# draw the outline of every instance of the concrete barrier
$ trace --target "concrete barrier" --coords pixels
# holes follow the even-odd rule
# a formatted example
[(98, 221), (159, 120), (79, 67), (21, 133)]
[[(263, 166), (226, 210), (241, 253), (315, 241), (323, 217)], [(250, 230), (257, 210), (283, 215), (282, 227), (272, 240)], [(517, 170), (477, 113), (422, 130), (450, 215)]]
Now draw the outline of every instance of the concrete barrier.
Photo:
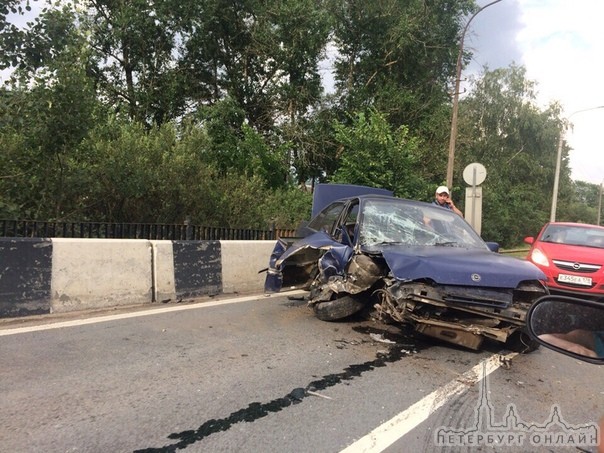
[(0, 243), (0, 317), (11, 317), (50, 313), (51, 279), (51, 268), (53, 249), (52, 242), (47, 239), (21, 238), (1, 238)]
[(276, 241), (159, 241), (112, 239), (72, 239), (55, 238), (51, 239), (0, 239), (0, 317), (10, 317), (148, 304), (155, 302), (171, 302), (211, 295), (238, 293), (262, 293), (266, 274), (258, 272), (266, 267)]
[(102, 239), (52, 239), (53, 249), (52, 261), (51, 312), (61, 312), (149, 303), (153, 298), (152, 277), (152, 250), (150, 241), (142, 240)]
[(221, 241), (222, 253), (222, 277), (223, 291), (226, 293), (245, 293), (262, 292), (264, 289), (264, 281), (267, 273), (259, 273), (259, 271), (268, 267), (269, 259), (275, 245), (275, 241)]
[(174, 272), (176, 298), (179, 300), (190, 299), (206, 295), (216, 295), (223, 292), (222, 285), (221, 241), (173, 241), (173, 250)]
[(153, 254), (152, 267), (154, 294), (152, 301), (156, 301), (166, 303), (176, 300), (176, 291), (175, 282), (174, 263), (172, 241), (165, 240), (151, 241)]

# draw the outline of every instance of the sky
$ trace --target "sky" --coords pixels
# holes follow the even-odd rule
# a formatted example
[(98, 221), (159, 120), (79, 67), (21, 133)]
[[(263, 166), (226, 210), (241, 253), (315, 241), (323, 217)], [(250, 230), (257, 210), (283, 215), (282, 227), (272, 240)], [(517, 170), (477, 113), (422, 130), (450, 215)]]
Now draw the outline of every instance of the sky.
[[(573, 124), (566, 132), (565, 137), (571, 148), (569, 155), (572, 179), (601, 184), (604, 179), (604, 92), (602, 76), (604, 72), (604, 0), (503, 0), (484, 9), (472, 20), (466, 36), (465, 47), (475, 53), (472, 63), (464, 72), (477, 73), (484, 64), (491, 69), (508, 66), (513, 62), (526, 68), (526, 78), (535, 82), (539, 105), (544, 106), (556, 100), (563, 108), (563, 116)], [(478, 4), (482, 6), (489, 4), (490, 0), (477, 0)], [(552, 150), (552, 159), (556, 160), (558, 150)]]
[[(536, 81), (539, 104), (544, 107), (552, 102), (558, 101), (563, 107), (563, 114), (572, 124), (572, 128), (566, 131), (565, 138), (571, 147), (569, 158), (573, 179), (599, 184), (604, 180), (604, 91), (602, 77), (604, 73), (604, 0), (503, 0), (482, 10), (472, 21), (465, 37), (465, 48), (473, 52), (473, 61), (462, 73), (462, 78), (478, 73), (485, 64), (490, 70), (514, 64), (525, 66), (528, 80)], [(476, 0), (481, 7), (489, 4), (493, 0)], [(552, 160), (556, 160), (558, 150), (552, 150)], [(31, 3), (37, 10), (41, 1)]]

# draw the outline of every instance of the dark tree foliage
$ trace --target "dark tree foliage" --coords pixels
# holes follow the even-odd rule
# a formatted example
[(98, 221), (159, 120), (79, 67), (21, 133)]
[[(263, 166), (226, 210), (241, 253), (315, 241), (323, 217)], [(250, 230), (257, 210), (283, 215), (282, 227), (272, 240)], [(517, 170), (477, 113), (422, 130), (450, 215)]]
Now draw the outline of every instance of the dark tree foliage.
[(17, 66), (19, 62), (23, 57), (22, 37), (23, 33), (10, 19), (9, 15), (22, 15), (32, 10), (30, 0), (23, 1), (19, 0), (3, 0), (0, 4), (0, 48), (2, 51), (2, 58), (0, 58), (0, 70), (6, 69), (12, 66)]
[[(521, 242), (521, 238), (538, 229), (549, 219), (558, 142), (563, 124), (560, 119), (560, 106), (554, 103), (544, 110), (539, 109), (535, 103), (534, 83), (526, 79), (524, 68), (512, 65), (510, 68), (484, 72), (460, 107), (460, 130), (455, 173), (457, 177), (455, 184), (461, 186), (466, 185), (461, 178), (464, 166), (477, 161), (486, 167), (488, 176), (483, 185), (483, 237), (506, 244), (517, 244)], [(568, 166), (568, 145), (563, 147), (559, 204), (569, 203), (570, 190), (570, 170)]]
[(151, 2), (144, 0), (87, 0), (80, 3), (86, 8), (84, 13), (79, 14), (82, 31), (88, 34), (88, 41), (91, 51), (91, 75), (97, 84), (100, 91), (115, 111), (128, 115), (130, 119), (148, 125), (160, 125), (183, 113), (185, 101), (180, 93), (180, 75), (174, 66), (174, 56), (177, 52), (177, 31), (172, 10), (172, 2), (163, 1)]
[(416, 0), (389, 0), (377, 2), (367, 2), (358, 0), (346, 1), (335, 0), (332, 4), (335, 20), (334, 37), (339, 53), (335, 65), (337, 85), (345, 107), (354, 108), (370, 105), (388, 114), (392, 121), (415, 127), (422, 122), (426, 111), (436, 108), (449, 98), (448, 86), (455, 69), (461, 20), (476, 6), (473, 1), (445, 0), (420, 1)]
[(335, 74), (339, 109), (343, 112), (361, 111), (370, 106), (385, 114), (393, 127), (407, 125), (412, 135), (421, 138), (422, 145), (417, 151), (422, 173), (428, 180), (441, 181), (446, 171), (446, 148), (451, 111), (450, 106), (451, 84), (454, 79), (460, 32), (466, 17), (477, 7), (473, 1), (457, 0), (438, 0), (426, 1), (390, 0), (375, 2), (333, 0), (331, 4), (334, 17), (334, 40), (339, 53), (335, 63)]
[(413, 168), (416, 162), (417, 138), (409, 136), (408, 128), (403, 126), (393, 131), (387, 122), (385, 117), (374, 110), (369, 110), (367, 114), (361, 112), (353, 118), (351, 127), (339, 123), (335, 125), (337, 140), (342, 144), (339, 158), (340, 164), (333, 177), (333, 182), (348, 183), (367, 186), (384, 188), (392, 191), (397, 196), (408, 198), (417, 198), (420, 185), (419, 177)]
[[(56, 2), (4, 0), (0, 6), (0, 67), (4, 83), (0, 89), (0, 217), (127, 222), (193, 222), (213, 226), (263, 228), (275, 221), (279, 227), (293, 227), (309, 215), (313, 183), (333, 181), (388, 187), (401, 196), (430, 200), (435, 187), (444, 180), (451, 115), (451, 94), (461, 30), (477, 6), (473, 0), (95, 0)], [(535, 105), (533, 82), (527, 81), (522, 67), (485, 72), (462, 102), (454, 185), (458, 194), (464, 190), (461, 172), (468, 163), (481, 161), (489, 173), (484, 188), (483, 236), (509, 246), (540, 227), (548, 218), (558, 136), (565, 126), (556, 103), (544, 109)], [(567, 146), (564, 142), (558, 214), (560, 219), (593, 221), (598, 194), (596, 185), (570, 181)], [(13, 20), (34, 5), (40, 13), (27, 24)]]

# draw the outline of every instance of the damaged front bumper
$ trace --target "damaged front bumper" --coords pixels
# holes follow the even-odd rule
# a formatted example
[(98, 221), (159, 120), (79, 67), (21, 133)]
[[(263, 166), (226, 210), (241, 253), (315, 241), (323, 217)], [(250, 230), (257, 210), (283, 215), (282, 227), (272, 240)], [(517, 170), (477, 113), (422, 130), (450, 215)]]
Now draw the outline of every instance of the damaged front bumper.
[(374, 318), (393, 321), (412, 326), (418, 332), (424, 335), (478, 351), (485, 339), (506, 343), (515, 333), (524, 328), (526, 315), (531, 302), (548, 293), (546, 287), (539, 281), (522, 282), (516, 289), (467, 287), (452, 285), (439, 285), (431, 281), (399, 281), (391, 277), (385, 278), (381, 276), (384, 270), (376, 261), (365, 255), (356, 255), (350, 260), (346, 275), (333, 275), (324, 278), (319, 274), (310, 289), (309, 305), (313, 307), (327, 301), (333, 304), (340, 298), (351, 295), (364, 299), (375, 308)]
[[(412, 325), (416, 331), (428, 336), (475, 350), (479, 349), (485, 339), (506, 343), (512, 334), (525, 325), (525, 316), (530, 304), (525, 302), (512, 302), (516, 291), (480, 289), (477, 293), (476, 288), (450, 287), (414, 282), (395, 282), (391, 285), (376, 291), (377, 300), (374, 306), (379, 318), (389, 318), (399, 322)], [(535, 292), (527, 300), (544, 294), (544, 289), (539, 290), (540, 285), (529, 285)]]

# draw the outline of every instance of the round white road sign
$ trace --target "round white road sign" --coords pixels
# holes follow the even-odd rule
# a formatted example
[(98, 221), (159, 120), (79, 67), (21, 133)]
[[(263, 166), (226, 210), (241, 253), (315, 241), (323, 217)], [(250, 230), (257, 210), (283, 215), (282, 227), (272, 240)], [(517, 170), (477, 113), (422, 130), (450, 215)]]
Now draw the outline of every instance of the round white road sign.
[(478, 163), (472, 163), (465, 167), (463, 174), (463, 178), (465, 182), (469, 185), (479, 185), (483, 183), (486, 178), (487, 173), (485, 168), (482, 164)]

